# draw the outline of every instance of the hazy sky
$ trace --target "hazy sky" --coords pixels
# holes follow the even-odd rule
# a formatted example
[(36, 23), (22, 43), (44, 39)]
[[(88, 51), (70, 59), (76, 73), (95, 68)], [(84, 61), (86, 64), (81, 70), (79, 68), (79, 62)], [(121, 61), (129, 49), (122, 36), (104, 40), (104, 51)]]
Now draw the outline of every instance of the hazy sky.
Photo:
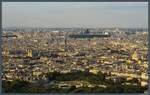
[(17, 26), (34, 27), (144, 27), (148, 28), (148, 3), (146, 2), (41, 2), (27, 2), (29, 3), (21, 2), (3, 2), (2, 5), (2, 23), (4, 27), (13, 27)]

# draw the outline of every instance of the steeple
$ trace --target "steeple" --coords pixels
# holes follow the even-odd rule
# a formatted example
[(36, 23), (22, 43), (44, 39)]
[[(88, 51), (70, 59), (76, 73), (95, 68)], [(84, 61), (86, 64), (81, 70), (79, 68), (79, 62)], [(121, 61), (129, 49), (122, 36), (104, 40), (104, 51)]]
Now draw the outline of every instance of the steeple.
[(132, 55), (132, 60), (138, 61), (138, 55), (136, 51), (134, 51), (134, 53)]

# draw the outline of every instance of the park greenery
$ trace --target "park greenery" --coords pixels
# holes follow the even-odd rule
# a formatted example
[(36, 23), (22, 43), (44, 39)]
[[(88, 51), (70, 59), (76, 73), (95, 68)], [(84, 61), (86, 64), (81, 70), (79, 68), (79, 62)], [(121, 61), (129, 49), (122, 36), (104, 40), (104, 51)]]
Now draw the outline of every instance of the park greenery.
[[(21, 80), (6, 81), (2, 81), (2, 92), (5, 93), (144, 93), (144, 91), (148, 88), (146, 87), (142, 87), (137, 79), (133, 79), (129, 81), (128, 81), (124, 78), (120, 78), (120, 80), (116, 82), (110, 79), (106, 79), (106, 77), (107, 75), (102, 73), (94, 74), (84, 71), (85, 72), (79, 71), (76, 72), (64, 73), (63, 74), (58, 72), (50, 72), (46, 74), (48, 82), (42, 84), (40, 83), (32, 83), (27, 81)], [(77, 88), (74, 86), (71, 87), (66, 89), (63, 89), (55, 87), (55, 88), (50, 85), (49, 85), (45, 87), (44, 84), (47, 84), (55, 81), (59, 82), (62, 81), (86, 81), (93, 84), (102, 84), (107, 86), (106, 88), (98, 87), (99, 86), (91, 87), (81, 87)], [(138, 85), (123, 85), (121, 84), (126, 82), (133, 84), (135, 83)]]

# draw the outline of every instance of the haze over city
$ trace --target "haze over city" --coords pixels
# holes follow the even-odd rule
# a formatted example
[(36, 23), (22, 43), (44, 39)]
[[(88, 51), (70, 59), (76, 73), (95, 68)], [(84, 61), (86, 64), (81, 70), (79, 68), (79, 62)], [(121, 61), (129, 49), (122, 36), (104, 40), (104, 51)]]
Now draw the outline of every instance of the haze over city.
[(2, 18), (3, 22), (2, 43), (2, 56), (3, 60), (2, 69), (2, 92), (5, 93), (73, 93), (143, 93), (148, 93), (148, 17), (148, 3), (140, 2), (67, 2), (63, 2), (55, 3), (57, 2), (29, 3), (20, 3), (3, 3)]
[(98, 27), (134, 27), (147, 28), (148, 26), (148, 3), (146, 2), (41, 2), (22, 2), (24, 3), (18, 2), (6, 2), (2, 4), (2, 13), (3, 27), (31, 27), (89, 27), (93, 28)]

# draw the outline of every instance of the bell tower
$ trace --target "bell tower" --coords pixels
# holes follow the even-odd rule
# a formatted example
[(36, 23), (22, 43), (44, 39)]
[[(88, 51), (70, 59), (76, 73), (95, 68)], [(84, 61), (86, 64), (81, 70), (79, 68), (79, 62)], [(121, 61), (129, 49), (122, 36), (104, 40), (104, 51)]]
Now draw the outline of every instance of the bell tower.
[(27, 57), (32, 57), (32, 50), (27, 50)]

